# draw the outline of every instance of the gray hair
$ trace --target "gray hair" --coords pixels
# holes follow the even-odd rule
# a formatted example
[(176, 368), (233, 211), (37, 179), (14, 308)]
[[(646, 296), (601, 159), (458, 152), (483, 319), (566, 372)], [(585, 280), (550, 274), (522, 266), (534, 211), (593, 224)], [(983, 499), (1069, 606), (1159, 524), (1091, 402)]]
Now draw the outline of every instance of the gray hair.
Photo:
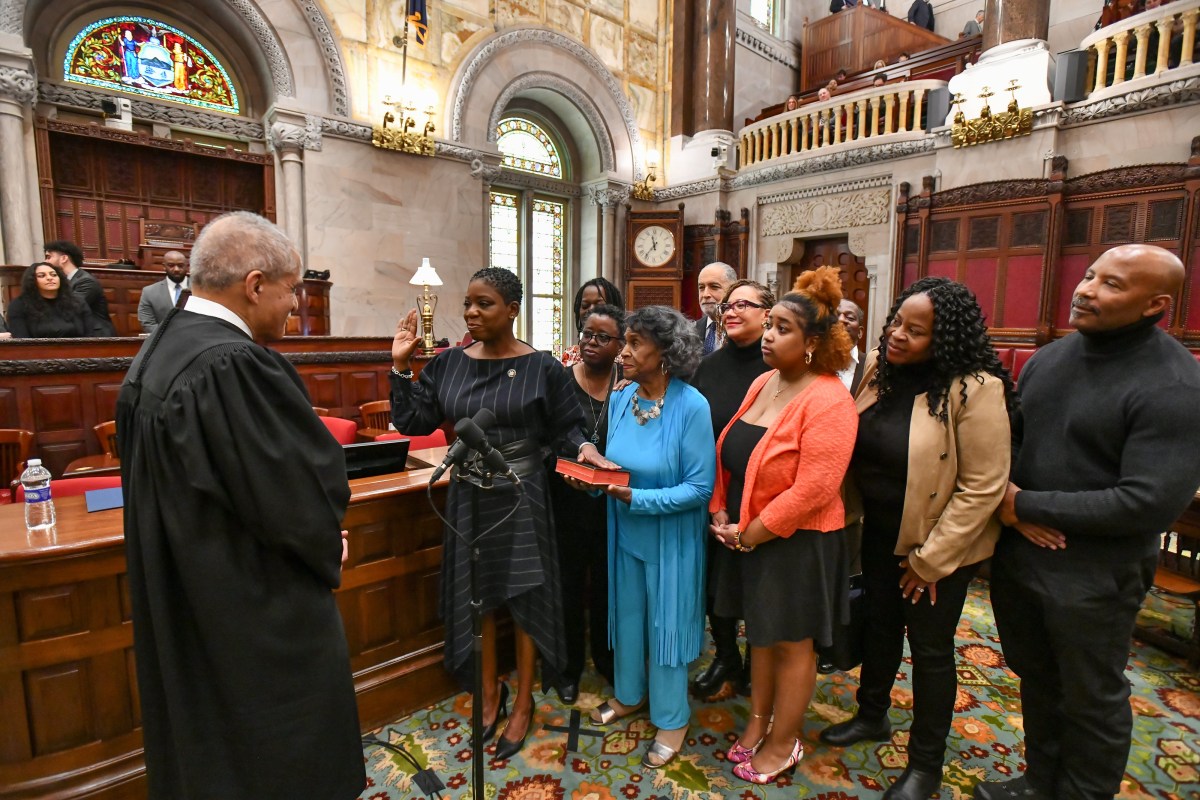
[(711, 262), (701, 269), (706, 269), (709, 267), (723, 267), (723, 278), (725, 282), (731, 283), (739, 279), (736, 269), (724, 262)]
[(261, 270), (268, 280), (277, 280), (298, 273), (299, 265), (296, 249), (282, 229), (263, 217), (246, 211), (236, 211), (220, 215), (205, 226), (197, 238), (191, 252), (191, 282), (198, 289), (216, 291), (224, 290), (255, 270)]
[(842, 302), (851, 304), (855, 308), (856, 318), (861, 325), (865, 320), (865, 313), (861, 306), (860, 306), (854, 301), (848, 298), (843, 298)]
[(699, 364), (702, 356), (702, 343), (695, 330), (695, 323), (688, 320), (676, 309), (665, 306), (644, 306), (626, 316), (626, 330), (648, 338), (660, 352), (665, 372), (672, 377), (686, 379), (692, 375)]

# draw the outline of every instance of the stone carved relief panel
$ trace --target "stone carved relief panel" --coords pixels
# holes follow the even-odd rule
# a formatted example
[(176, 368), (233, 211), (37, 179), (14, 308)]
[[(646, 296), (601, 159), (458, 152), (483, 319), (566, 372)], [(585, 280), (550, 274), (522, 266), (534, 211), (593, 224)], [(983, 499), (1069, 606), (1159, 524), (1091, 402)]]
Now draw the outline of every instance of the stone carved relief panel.
[(628, 47), (628, 68), (631, 76), (653, 83), (657, 81), (657, 60), (658, 52), (657, 43), (651, 38), (634, 33), (629, 36)]
[(763, 208), (761, 216), (761, 235), (772, 236), (836, 229), (859, 227), (887, 223), (892, 194), (889, 187), (780, 203)]
[(589, 30), (589, 36), (592, 48), (606, 66), (615, 72), (621, 71), (623, 67), (624, 40), (621, 28), (614, 22), (603, 17), (594, 15), (591, 19)]
[(547, 0), (547, 23), (552, 27), (583, 41), (585, 29), (584, 22), (585, 10), (580, 6), (565, 0)]

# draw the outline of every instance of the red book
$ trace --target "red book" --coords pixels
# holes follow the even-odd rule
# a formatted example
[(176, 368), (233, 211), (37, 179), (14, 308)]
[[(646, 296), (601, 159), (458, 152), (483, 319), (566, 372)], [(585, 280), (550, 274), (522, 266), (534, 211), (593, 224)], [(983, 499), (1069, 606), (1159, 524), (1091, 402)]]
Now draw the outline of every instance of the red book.
[(569, 459), (558, 458), (555, 471), (563, 475), (568, 476), (589, 484), (599, 486), (615, 485), (622, 486), (628, 486), (630, 481), (629, 473), (624, 470), (611, 470), (603, 469)]

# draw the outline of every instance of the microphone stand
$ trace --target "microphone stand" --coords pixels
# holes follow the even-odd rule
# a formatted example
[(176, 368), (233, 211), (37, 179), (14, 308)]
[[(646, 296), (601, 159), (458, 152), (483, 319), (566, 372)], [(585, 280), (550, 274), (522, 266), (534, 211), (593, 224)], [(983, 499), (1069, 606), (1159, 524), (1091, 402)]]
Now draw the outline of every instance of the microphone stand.
[(470, 508), (472, 539), (468, 540), (434, 508), (435, 512), (452, 531), (470, 548), (469, 571), (473, 675), (472, 727), (474, 742), (472, 748), (472, 799), (484, 800), (484, 745), (480, 735), (483, 729), (483, 635), (482, 631), (483, 603), (479, 590), (478, 577), (480, 557), (479, 542), (487, 535), (504, 523), (514, 514), (525, 491), (523, 482), (516, 483), (517, 501), (507, 515), (485, 531), (479, 531), (479, 495), (481, 491), (490, 491), (496, 489), (493, 472), (474, 468), (476, 463), (468, 459), (466, 464), (456, 467), (450, 480), (470, 486)]

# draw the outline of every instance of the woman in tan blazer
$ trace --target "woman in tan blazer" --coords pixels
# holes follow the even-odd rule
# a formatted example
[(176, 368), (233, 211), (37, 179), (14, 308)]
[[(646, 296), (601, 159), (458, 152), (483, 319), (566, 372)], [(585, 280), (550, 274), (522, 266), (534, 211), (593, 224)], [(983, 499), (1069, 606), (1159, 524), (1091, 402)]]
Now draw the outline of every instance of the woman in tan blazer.
[(894, 304), (878, 350), (868, 358), (856, 401), (861, 420), (850, 473), (863, 503), (862, 565), (867, 607), (864, 653), (856, 717), (822, 731), (821, 740), (836, 746), (890, 738), (890, 693), (902, 656), (906, 630), (913, 661), (914, 704), (906, 770), (884, 796), (888, 800), (925, 800), (940, 789), (943, 759), (957, 691), (954, 636), (969, 585), (982, 561), (990, 556), (1000, 530), (994, 513), (1006, 489), (1010, 464), (1010, 410), (1015, 399), (1011, 379), (992, 348), (978, 303), (967, 287), (944, 278), (923, 278), (908, 288)]

